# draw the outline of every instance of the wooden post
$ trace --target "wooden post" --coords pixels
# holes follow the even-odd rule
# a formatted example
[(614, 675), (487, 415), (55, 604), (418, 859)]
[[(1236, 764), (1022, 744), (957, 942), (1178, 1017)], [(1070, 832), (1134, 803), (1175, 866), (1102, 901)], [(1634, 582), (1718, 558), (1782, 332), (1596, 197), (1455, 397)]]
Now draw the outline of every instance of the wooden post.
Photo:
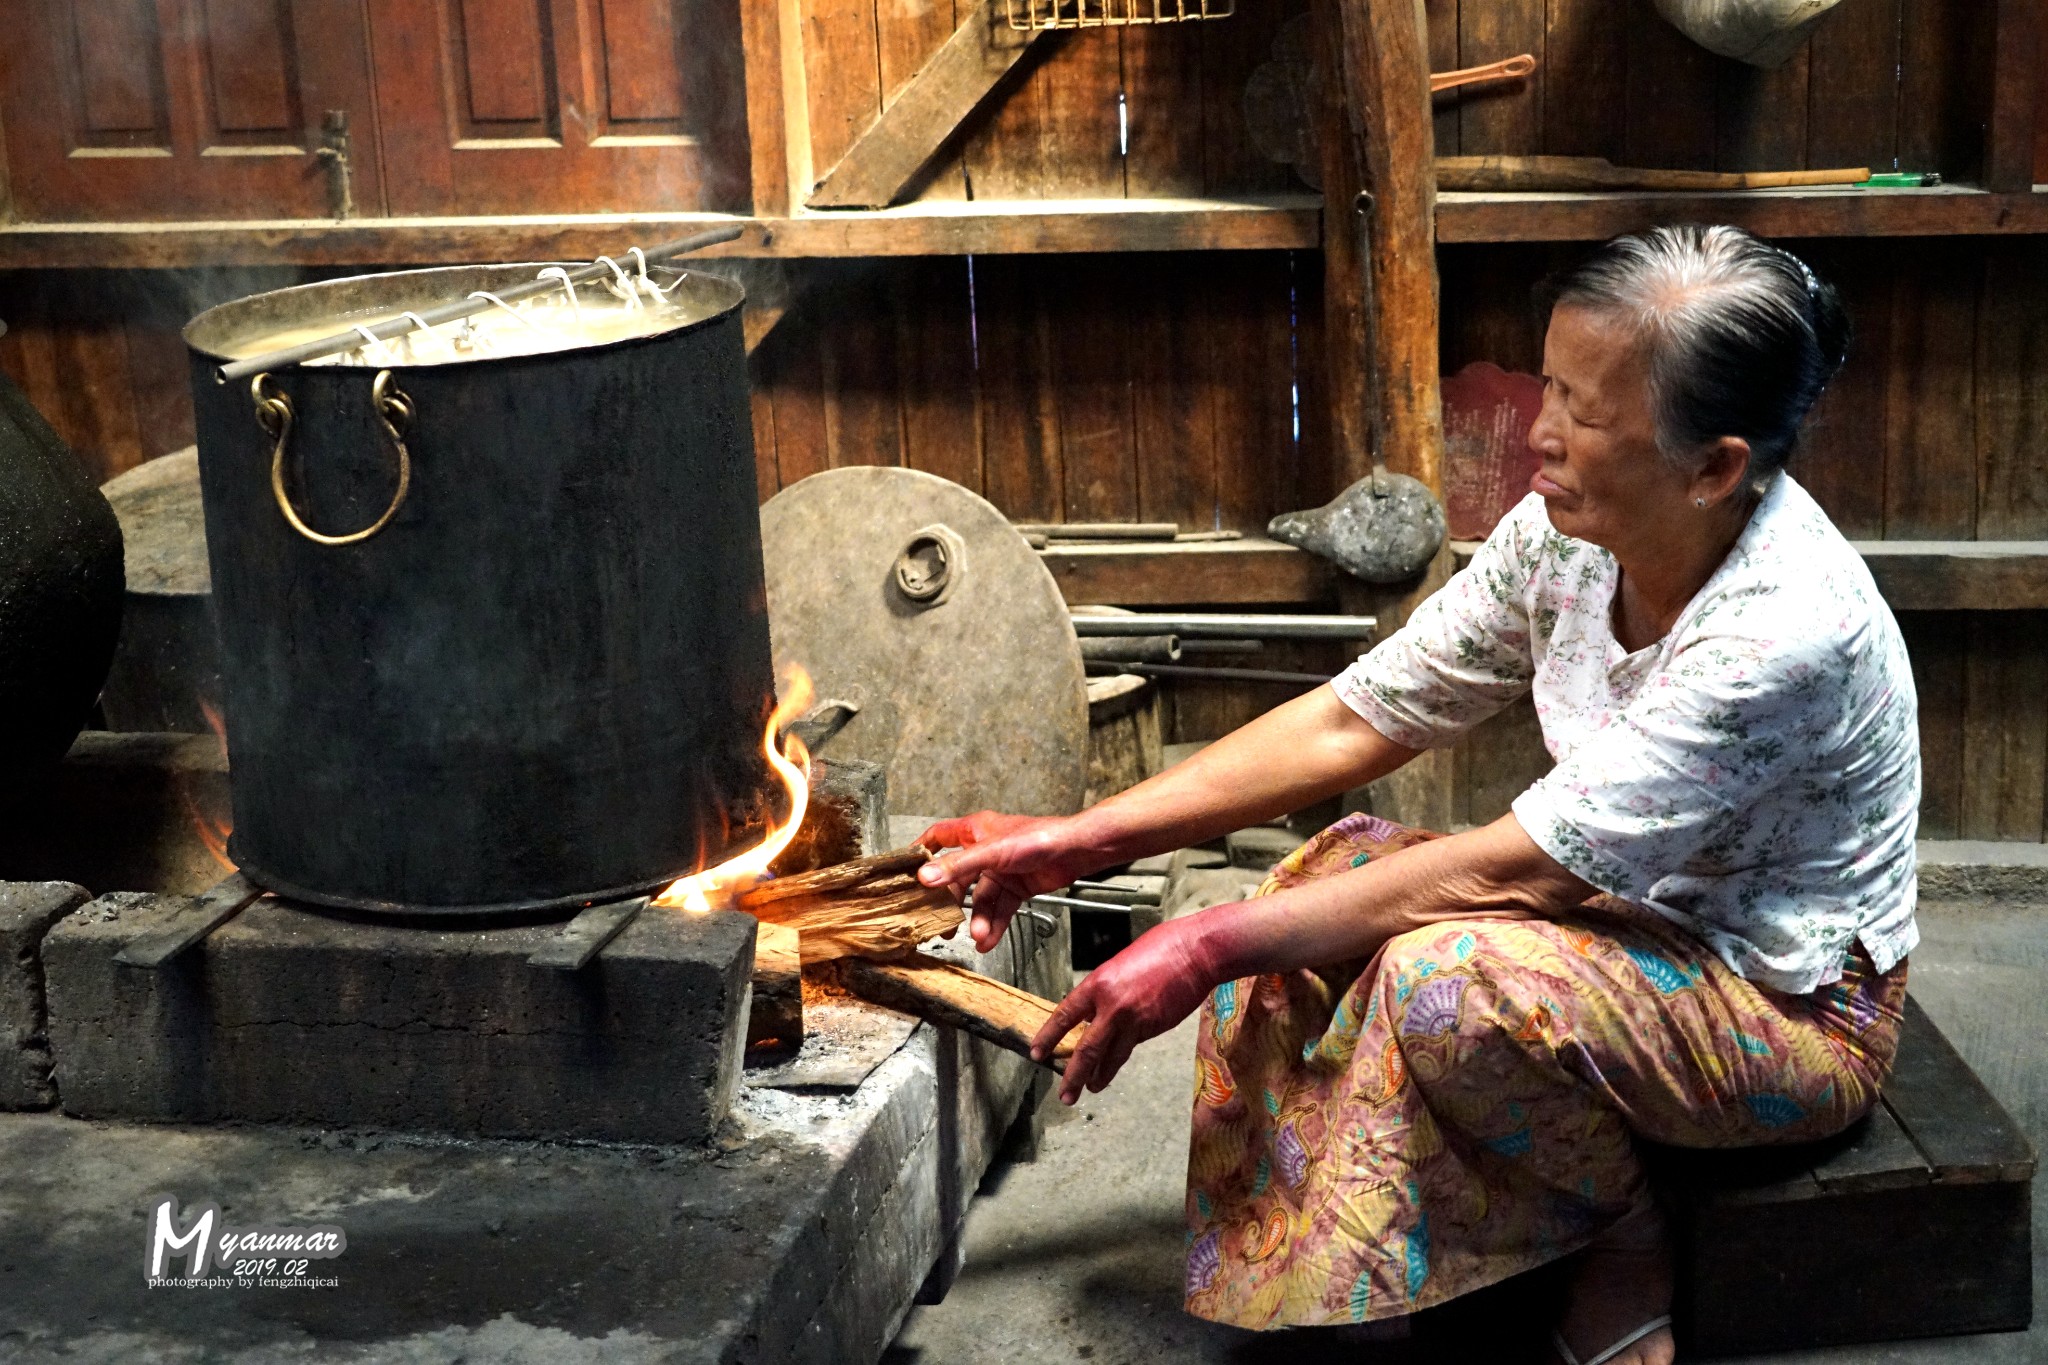
[[(1382, 435), (1388, 467), (1412, 475), (1441, 493), (1442, 428), (1438, 376), (1438, 297), (1435, 258), (1434, 142), (1422, 0), (1314, 0), (1324, 189), (1325, 302), (1338, 455), (1348, 483), (1370, 471), (1369, 430)], [(1361, 190), (1370, 193), (1370, 320), (1356, 206)], [(1377, 400), (1377, 415), (1364, 406)]]
[(749, 145), (752, 212), (758, 218), (787, 218), (809, 191), (813, 177), (799, 0), (742, 0), (741, 29)]
[[(1317, 37), (1315, 88), (1324, 184), (1325, 324), (1338, 483), (1345, 486), (1369, 474), (1375, 436), (1391, 469), (1414, 476), (1442, 497), (1442, 439), (1438, 362), (1438, 297), (1434, 234), (1434, 140), (1423, 0), (1311, 0)], [(1422, 755), (1371, 789), (1372, 809), (1383, 817), (1419, 827), (1445, 829), (1451, 824), (1451, 753), (1440, 749)], [(1381, 639), (1401, 626), (1415, 607), (1448, 579), (1451, 562), (1446, 548), (1417, 581), (1383, 588), (1339, 574), (1339, 602), (1345, 611), (1379, 617)], [(1370, 247), (1361, 252), (1359, 193), (1369, 192)]]

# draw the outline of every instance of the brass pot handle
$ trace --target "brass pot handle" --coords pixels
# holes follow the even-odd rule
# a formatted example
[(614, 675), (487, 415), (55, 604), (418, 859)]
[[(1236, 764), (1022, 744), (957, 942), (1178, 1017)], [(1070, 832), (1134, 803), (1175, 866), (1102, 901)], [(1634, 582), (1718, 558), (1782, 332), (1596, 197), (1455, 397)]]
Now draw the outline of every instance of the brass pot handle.
[(411, 475), (410, 454), (403, 436), (413, 420), (414, 409), (411, 398), (396, 387), (392, 372), (382, 369), (373, 380), (373, 402), (379, 420), (396, 449), (398, 460), (397, 488), (389, 505), (372, 524), (356, 532), (331, 536), (310, 528), (294, 509), (284, 484), (284, 461), (288, 438), (295, 416), (289, 396), (280, 390), (268, 391), (270, 373), (257, 373), (252, 380), (251, 394), (258, 423), (273, 439), (270, 481), (274, 499), (289, 524), (304, 537), (321, 545), (340, 546), (360, 543), (377, 534), (392, 520), (408, 496)]

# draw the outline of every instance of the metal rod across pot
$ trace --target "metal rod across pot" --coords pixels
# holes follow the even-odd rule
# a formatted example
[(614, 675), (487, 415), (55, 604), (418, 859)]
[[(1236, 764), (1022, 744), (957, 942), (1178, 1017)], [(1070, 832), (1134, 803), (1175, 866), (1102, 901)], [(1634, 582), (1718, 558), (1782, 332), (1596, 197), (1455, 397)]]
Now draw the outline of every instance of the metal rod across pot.
[[(308, 342), (224, 364), (215, 372), (219, 383), (241, 380), (263, 372), (344, 352), (363, 344), (366, 337), (380, 341), (476, 315), (497, 304), (492, 300), (469, 297), (365, 327), (344, 330)], [(640, 256), (648, 265), (738, 238), (742, 231), (737, 225), (708, 231), (639, 251)], [(562, 276), (554, 274), (497, 291), (498, 301), (511, 302), (563, 287)], [(613, 267), (603, 259), (565, 274), (571, 286), (611, 274)]]

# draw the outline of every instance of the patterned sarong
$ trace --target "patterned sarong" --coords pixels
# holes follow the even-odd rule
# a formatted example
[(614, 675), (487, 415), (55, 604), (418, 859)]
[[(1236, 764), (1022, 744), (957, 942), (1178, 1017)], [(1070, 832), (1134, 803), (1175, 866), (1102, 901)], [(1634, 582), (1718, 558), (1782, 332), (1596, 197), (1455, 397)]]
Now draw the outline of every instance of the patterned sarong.
[[(1697, 939), (1644, 909), (1602, 896), (1557, 921), (1453, 920), (1392, 939), (1371, 963), (1226, 982), (1202, 1011), (1189, 1171), (1186, 1309), (1197, 1316), (1250, 1328), (1339, 1323), (1405, 1315), (1579, 1250), (1636, 1202), (1646, 1188), (1633, 1137), (1688, 1147), (1738, 1147), (1813, 1140), (1841, 1130), (1871, 1107), (1891, 1064), (1905, 991), (1905, 963), (1880, 978), (1858, 950), (1839, 981), (1808, 996), (1779, 995), (1740, 978)], [(1357, 815), (1328, 828), (1276, 868), (1261, 894), (1337, 872), (1437, 836)]]

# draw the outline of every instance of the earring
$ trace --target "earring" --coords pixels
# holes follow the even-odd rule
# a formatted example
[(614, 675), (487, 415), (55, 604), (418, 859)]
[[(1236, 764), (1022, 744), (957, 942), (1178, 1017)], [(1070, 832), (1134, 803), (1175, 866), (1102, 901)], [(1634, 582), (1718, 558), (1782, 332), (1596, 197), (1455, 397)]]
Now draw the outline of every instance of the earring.
[(1700, 497), (1695, 499), (1696, 507), (1703, 509), (1707, 507), (1707, 499)]

